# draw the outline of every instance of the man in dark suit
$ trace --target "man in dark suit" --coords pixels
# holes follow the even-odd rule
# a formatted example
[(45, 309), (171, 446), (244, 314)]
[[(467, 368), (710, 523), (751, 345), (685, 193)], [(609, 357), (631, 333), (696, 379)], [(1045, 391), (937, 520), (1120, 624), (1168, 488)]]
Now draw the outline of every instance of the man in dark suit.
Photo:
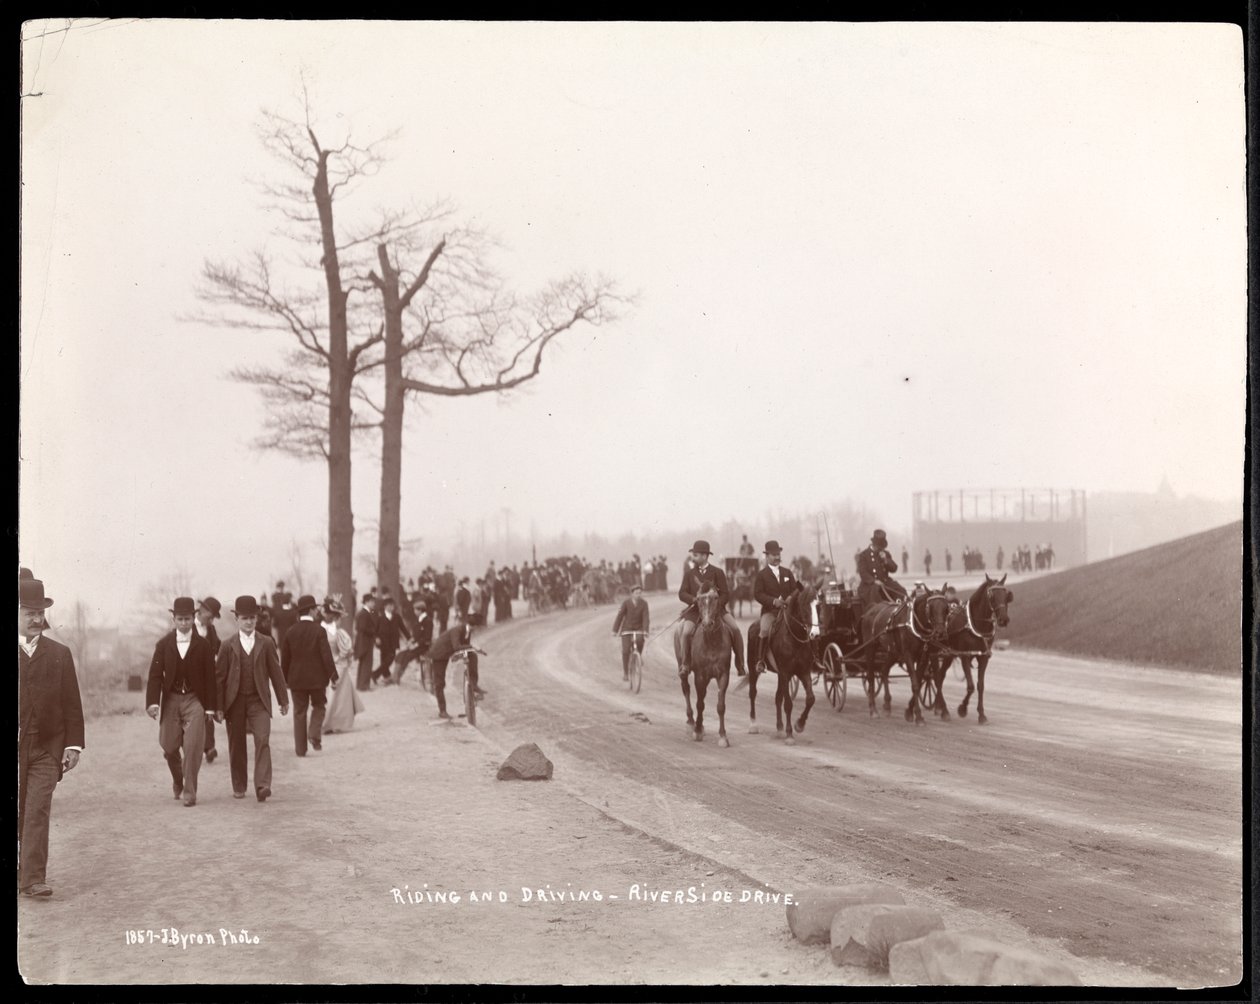
[[(219, 618), (222, 604), (214, 596), (208, 596), (198, 605), (194, 626), (197, 633), (210, 644), (212, 660), (217, 657), (220, 643), (213, 621)], [(217, 757), (215, 730), (215, 720), (213, 716), (207, 716), (205, 722), (205, 763), (212, 763)]]
[(146, 697), (147, 714), (159, 722), (159, 742), (171, 773), (174, 798), (183, 800), (185, 808), (196, 805), (197, 781), (205, 744), (205, 717), (217, 711), (217, 686), (210, 646), (193, 628), (196, 606), (192, 597), (178, 597), (170, 608), (175, 627), (157, 642), (149, 669)]
[(680, 600), (688, 605), (681, 616), (683, 647), (683, 663), (678, 675), (685, 678), (690, 671), (691, 641), (701, 617), (694, 602), (700, 593), (714, 589), (718, 592), (723, 619), (731, 635), (738, 675), (745, 675), (742, 634), (728, 611), (729, 587), (723, 570), (709, 563), (711, 548), (706, 540), (696, 540), (691, 551), (691, 561), (684, 574), (678, 594)]
[(365, 691), (370, 689), (374, 648), (378, 628), (375, 614), (376, 598), (371, 592), (362, 596), (361, 607), (355, 617), (355, 630), (353, 654), (357, 661), (357, 671), (356, 686), (358, 690)]
[(271, 689), (275, 690), (282, 715), (287, 715), (289, 708), (287, 689), (274, 642), (270, 636), (256, 632), (259, 604), (252, 595), (237, 596), (233, 612), (238, 624), (238, 633), (222, 644), (216, 664), (218, 691), (218, 706), (226, 719), (233, 793), (235, 798), (245, 798), (248, 782), (248, 756), (246, 746), (246, 722), (253, 735), (255, 752), (254, 777), (256, 796), (261, 803), (271, 796), (272, 768), (269, 740), (272, 714)]
[(84, 743), (84, 718), (72, 653), (66, 646), (42, 636), (46, 611), (54, 602), (44, 596), (44, 582), (33, 577), (19, 580), (19, 791), (18, 795), (19, 889), (24, 896), (43, 898), (53, 895), (46, 879), (51, 803), (55, 787), (64, 774), (77, 766)]
[[(436, 639), (430, 649), (433, 689), (439, 708), (439, 718), (447, 719), (451, 718), (446, 709), (444, 689), (447, 665), (452, 656), (459, 650), (471, 647), (471, 626), (463, 617), (457, 617), (457, 623)], [(479, 686), (477, 651), (470, 651), (467, 656), (467, 669), (476, 697), (481, 697), (486, 694)]]
[(377, 635), (376, 642), (381, 652), (380, 665), (372, 675), (372, 680), (380, 680), (387, 685), (394, 682), (391, 675), (393, 661), (399, 650), (401, 638), (411, 639), (411, 632), (398, 614), (395, 601), (392, 596), (386, 596), (382, 602), (382, 614), (377, 620)]
[[(633, 648), (642, 653), (645, 644), (650, 622), (650, 614), (648, 606), (642, 595), (642, 586), (636, 582), (631, 586), (630, 595), (621, 605), (614, 621), (613, 630), (614, 635), (621, 635), (623, 670), (623, 680), (628, 679), (629, 656)], [(621, 634), (623, 630), (627, 632), (642, 632), (637, 635)]]
[[(470, 607), (472, 600), (472, 593), (468, 586), (469, 580), (467, 576), (461, 578), (454, 594), (454, 603), (457, 619), (461, 621), (468, 622)], [(443, 623), (442, 634), (446, 632), (446, 627)]]
[[(322, 750), (322, 729), (327, 701), (326, 689), (330, 682), (335, 684), (339, 679), (325, 628), (314, 619), (318, 603), (312, 595), (302, 595), (297, 602), (298, 620), (285, 632), (280, 650), (282, 671), (293, 698), (295, 752), (298, 757), (306, 757), (308, 745), (316, 751)], [(308, 706), (311, 710), (308, 724)]]
[(766, 672), (765, 655), (768, 649), (767, 641), (770, 637), (777, 614), (786, 604), (787, 600), (800, 586), (790, 570), (781, 564), (782, 548), (776, 540), (768, 540), (765, 545), (766, 565), (758, 572), (753, 585), (754, 600), (762, 605), (758, 626), (758, 653), (756, 657), (758, 672)]
[[(417, 599), (414, 604), (415, 626), (410, 637), (413, 644), (398, 655), (391, 679), (392, 683), (399, 684), (406, 669), (412, 661), (427, 654), (432, 642), (434, 631), (434, 617), (430, 612), (433, 608), (431, 602), (425, 599)], [(434, 597), (435, 593), (427, 592), (423, 596)]]
[(857, 555), (857, 568), (861, 583), (857, 591), (864, 608), (873, 603), (888, 599), (903, 600), (908, 596), (904, 587), (890, 577), (890, 573), (898, 571), (898, 566), (887, 549), (887, 539), (883, 530), (877, 528), (872, 536), (870, 545)]

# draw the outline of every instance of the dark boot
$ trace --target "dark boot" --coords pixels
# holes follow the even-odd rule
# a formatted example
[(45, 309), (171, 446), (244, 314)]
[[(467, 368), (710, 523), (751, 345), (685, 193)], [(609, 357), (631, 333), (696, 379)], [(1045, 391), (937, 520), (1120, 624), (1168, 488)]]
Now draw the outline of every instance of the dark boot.
[(679, 677), (685, 679), (690, 671), (691, 647), (694, 633), (683, 636), (683, 663), (679, 670)]

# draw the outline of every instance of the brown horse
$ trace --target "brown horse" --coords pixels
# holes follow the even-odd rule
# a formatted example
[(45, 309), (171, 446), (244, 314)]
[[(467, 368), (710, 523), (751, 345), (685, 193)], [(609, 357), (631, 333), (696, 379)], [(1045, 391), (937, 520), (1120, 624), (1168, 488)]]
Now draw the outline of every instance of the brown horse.
[[(948, 709), (943, 697), (942, 688), (946, 672), (956, 657), (961, 664), (966, 678), (966, 695), (957, 710), (960, 717), (966, 717), (972, 692), (977, 693), (977, 711), (979, 724), (987, 724), (983, 701), (985, 671), (991, 656), (996, 628), (1009, 625), (1008, 606), (1013, 603), (1013, 594), (1004, 586), (1006, 574), (999, 580), (991, 579), (986, 572), (984, 583), (975, 590), (965, 603), (955, 608), (947, 619), (946, 651), (933, 670), (937, 689), (936, 706), (943, 718), (948, 718)], [(974, 685), (970, 668), (974, 658), (977, 664), (977, 677)]]
[[(724, 607), (716, 590), (709, 590), (698, 595), (695, 602), (701, 617), (691, 641), (691, 670), (695, 678), (697, 699), (694, 714), (691, 700), (690, 687), (687, 676), (680, 676), (681, 687), (687, 703), (687, 723), (693, 739), (698, 742), (704, 737), (703, 717), (708, 684), (715, 680), (718, 686), (717, 710), (719, 725), (718, 746), (729, 747), (724, 718), (733, 646), (731, 636), (723, 617)], [(675, 653), (681, 675), (683, 661), (682, 624), (674, 634)]]
[[(814, 589), (806, 587), (797, 591), (786, 603), (775, 620), (766, 654), (768, 667), (778, 675), (775, 699), (777, 737), (785, 739), (785, 744), (795, 745), (793, 735), (791, 683), (794, 677), (806, 691), (806, 705), (795, 725), (795, 732), (803, 732), (810, 711), (815, 701), (812, 683), (814, 651), (810, 636), (811, 618), (810, 612), (815, 596)], [(749, 733), (759, 732), (755, 711), (758, 673), (755, 656), (760, 622), (754, 621), (748, 628), (750, 722)]]
[(859, 620), (859, 638), (866, 655), (865, 688), (868, 696), (869, 714), (873, 717), (877, 715), (876, 698), (880, 690), (884, 690), (884, 715), (891, 715), (891, 701), (888, 685), (889, 671), (894, 664), (900, 664), (910, 673), (914, 661), (911, 644), (913, 637), (908, 630), (911, 613), (910, 599), (906, 597), (892, 602), (872, 602), (864, 609)]
[(912, 596), (910, 613), (900, 641), (906, 657), (912, 688), (911, 698), (905, 712), (905, 719), (923, 725), (922, 707), (922, 692), (926, 684), (931, 689), (940, 646), (944, 644), (948, 628), (950, 602), (942, 592), (932, 591)]

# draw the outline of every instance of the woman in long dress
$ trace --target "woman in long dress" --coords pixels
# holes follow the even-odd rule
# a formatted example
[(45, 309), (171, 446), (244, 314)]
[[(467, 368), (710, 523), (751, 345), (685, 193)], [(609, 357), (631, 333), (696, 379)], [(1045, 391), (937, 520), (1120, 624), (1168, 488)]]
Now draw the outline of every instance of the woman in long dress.
[(353, 640), (349, 633), (337, 625), (346, 612), (337, 595), (326, 599), (322, 612), (323, 625), (326, 630), (339, 678), (333, 689), (332, 697), (328, 704), (323, 730), (326, 734), (353, 730), (355, 715), (364, 710), (364, 705), (355, 688), (355, 670), (353, 656)]

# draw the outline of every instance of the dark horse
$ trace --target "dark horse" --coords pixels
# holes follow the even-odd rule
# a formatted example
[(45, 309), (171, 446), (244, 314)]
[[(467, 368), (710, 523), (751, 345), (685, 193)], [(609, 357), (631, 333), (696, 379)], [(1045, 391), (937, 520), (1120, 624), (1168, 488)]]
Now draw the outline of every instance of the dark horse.
[[(815, 702), (812, 681), (814, 654), (810, 636), (811, 622), (810, 610), (815, 596), (813, 588), (802, 587), (789, 598), (775, 620), (767, 653), (767, 663), (777, 675), (778, 682), (775, 697), (776, 719), (776, 735), (790, 745), (796, 744), (793, 735), (791, 683), (793, 678), (799, 681), (806, 694), (805, 706), (795, 725), (795, 732), (803, 732), (810, 710)], [(749, 733), (759, 733), (755, 711), (758, 673), (755, 656), (759, 634), (759, 622), (755, 620), (748, 628), (750, 724)]]
[(859, 624), (860, 639), (866, 650), (866, 674), (865, 685), (871, 717), (877, 715), (876, 698), (880, 688), (885, 692), (885, 714), (891, 714), (891, 700), (888, 688), (889, 672), (893, 664), (900, 664), (906, 671), (911, 683), (911, 697), (904, 714), (907, 721), (923, 724), (920, 697), (920, 689), (933, 662), (932, 649), (945, 638), (949, 603), (943, 595), (934, 592), (889, 602), (875, 602), (863, 611)]
[[(954, 608), (948, 617), (945, 652), (934, 669), (936, 688), (935, 708), (945, 720), (950, 716), (941, 690), (947, 670), (956, 657), (960, 662), (966, 678), (966, 695), (957, 710), (960, 717), (966, 717), (971, 696), (976, 692), (978, 720), (982, 725), (987, 722), (983, 702), (985, 673), (991, 654), (996, 628), (1009, 625), (1007, 608), (1013, 601), (1013, 594), (1004, 586), (1006, 575), (999, 580), (991, 579), (986, 573), (985, 582), (975, 590), (965, 603)], [(971, 671), (973, 658), (977, 663), (977, 678), (974, 686)]]
[(736, 616), (743, 616), (743, 606), (746, 601), (755, 612), (755, 604), (753, 592), (753, 576), (742, 564), (736, 570), (730, 595), (730, 602), (732, 606), (736, 606)]
[[(689, 681), (685, 675), (680, 677), (681, 687), (687, 702), (687, 721), (694, 740), (698, 742), (703, 738), (703, 717), (708, 686), (711, 680), (718, 683), (717, 711), (719, 720), (719, 747), (729, 747), (724, 723), (725, 701), (729, 679), (731, 658), (734, 651), (731, 635), (723, 618), (724, 607), (716, 590), (699, 593), (695, 601), (701, 619), (691, 640), (691, 669), (695, 679), (697, 697), (694, 714), (692, 705)], [(680, 673), (683, 665), (682, 628), (681, 623), (674, 635), (675, 651)]]

